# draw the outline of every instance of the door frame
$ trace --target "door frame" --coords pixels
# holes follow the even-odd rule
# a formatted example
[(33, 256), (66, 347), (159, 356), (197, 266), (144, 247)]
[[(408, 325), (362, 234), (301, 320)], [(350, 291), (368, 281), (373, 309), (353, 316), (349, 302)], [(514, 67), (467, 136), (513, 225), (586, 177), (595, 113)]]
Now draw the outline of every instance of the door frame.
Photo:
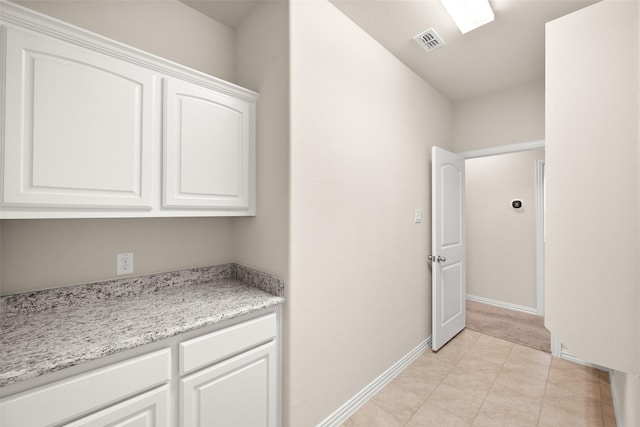
[[(535, 239), (536, 243), (536, 315), (544, 315), (544, 244), (545, 240), (544, 229), (544, 160), (539, 160), (536, 164), (536, 235)], [(545, 141), (542, 139), (518, 143), (475, 150), (458, 153), (466, 159), (485, 157), (504, 154), (509, 154), (545, 148)]]
[(545, 290), (544, 285), (545, 259), (544, 255), (545, 251), (546, 234), (545, 229), (545, 190), (545, 171), (546, 157), (545, 159), (536, 161), (536, 252), (536, 282), (537, 288), (536, 292), (537, 300), (537, 314), (541, 316), (544, 315), (544, 298)]

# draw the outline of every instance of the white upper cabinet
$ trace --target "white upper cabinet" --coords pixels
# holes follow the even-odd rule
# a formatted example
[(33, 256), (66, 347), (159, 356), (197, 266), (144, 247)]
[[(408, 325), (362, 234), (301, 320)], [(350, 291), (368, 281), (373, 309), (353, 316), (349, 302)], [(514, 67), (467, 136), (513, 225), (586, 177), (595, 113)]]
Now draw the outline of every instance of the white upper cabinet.
[(3, 63), (2, 90), (3, 116), (0, 218), (154, 217), (159, 216), (238, 216), (255, 215), (255, 111), (257, 94), (234, 85), (9, 3), (4, 3), (0, 13), (2, 28), (0, 44)]
[(226, 209), (230, 208), (250, 209), (250, 154), (253, 126), (253, 112), (250, 104), (210, 89), (188, 82), (173, 79), (165, 80), (164, 94), (165, 98), (164, 143), (164, 193), (163, 206), (167, 208), (182, 208), (186, 207)]
[(6, 105), (4, 175), (4, 204), (12, 206), (67, 207), (102, 207), (151, 209), (152, 169), (152, 153), (154, 138), (155, 75), (151, 71), (78, 46), (49, 37), (9, 28), (6, 33)]

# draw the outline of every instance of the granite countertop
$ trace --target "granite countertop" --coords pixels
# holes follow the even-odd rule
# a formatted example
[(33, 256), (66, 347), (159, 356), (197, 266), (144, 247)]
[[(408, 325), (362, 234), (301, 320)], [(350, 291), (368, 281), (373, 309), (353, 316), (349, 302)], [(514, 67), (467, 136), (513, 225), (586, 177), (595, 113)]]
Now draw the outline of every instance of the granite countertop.
[(273, 276), (235, 264), (225, 265), (82, 285), (2, 297), (2, 319), (0, 325), (0, 387), (126, 350), (230, 319), (284, 302), (282, 281)]

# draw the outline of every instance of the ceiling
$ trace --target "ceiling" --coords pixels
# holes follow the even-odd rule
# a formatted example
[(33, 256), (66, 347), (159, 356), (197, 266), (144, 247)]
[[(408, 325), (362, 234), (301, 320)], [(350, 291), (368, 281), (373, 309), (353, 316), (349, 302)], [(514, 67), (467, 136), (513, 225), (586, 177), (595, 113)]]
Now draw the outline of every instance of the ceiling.
[(216, 20), (231, 28), (235, 29), (242, 21), (255, 7), (259, 0), (178, 0), (183, 3)]
[[(438, 0), (329, 0), (342, 12), (410, 68), (452, 101), (463, 100), (542, 78), (544, 74), (544, 23), (590, 5), (598, 0), (490, 0), (495, 16), (494, 22), (462, 35)], [(232, 28), (236, 27), (258, 2), (271, 0), (180, 0)], [(446, 44), (434, 51), (426, 52), (413, 39), (414, 35), (433, 27)]]

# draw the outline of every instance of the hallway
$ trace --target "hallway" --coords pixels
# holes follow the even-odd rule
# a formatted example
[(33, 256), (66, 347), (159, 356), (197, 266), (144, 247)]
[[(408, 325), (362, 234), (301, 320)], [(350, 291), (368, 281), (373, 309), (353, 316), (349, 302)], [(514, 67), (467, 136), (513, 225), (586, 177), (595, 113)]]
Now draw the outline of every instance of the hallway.
[(596, 426), (616, 427), (608, 373), (553, 357), (546, 353), (466, 329), (437, 353), (427, 350), (350, 418), (343, 423), (343, 427), (452, 426)]
[(544, 317), (514, 310), (473, 301), (466, 300), (466, 328), (474, 331), (528, 347), (551, 353), (551, 335), (544, 325)]

